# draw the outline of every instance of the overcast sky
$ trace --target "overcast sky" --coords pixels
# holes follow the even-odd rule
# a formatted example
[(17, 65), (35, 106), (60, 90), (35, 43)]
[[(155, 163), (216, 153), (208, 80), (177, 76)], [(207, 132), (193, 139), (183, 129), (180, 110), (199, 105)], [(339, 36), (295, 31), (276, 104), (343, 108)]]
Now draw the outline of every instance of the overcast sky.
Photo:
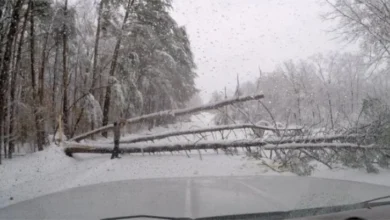
[(225, 87), (234, 88), (236, 83), (236, 77), (238, 73), (241, 81), (254, 80), (258, 75), (259, 66), (263, 71), (272, 71), (277, 64), (289, 59), (302, 59), (319, 52), (325, 53), (331, 50), (346, 50), (351, 47), (333, 38), (336, 37), (329, 32), (332, 23), (322, 21), (319, 15), (327, 9), (316, 0), (191, 0), (173, 0), (174, 8), (172, 14), (179, 24), (185, 26), (189, 34), (198, 70), (197, 87), (202, 90), (202, 98), (206, 101), (214, 90), (221, 90)]

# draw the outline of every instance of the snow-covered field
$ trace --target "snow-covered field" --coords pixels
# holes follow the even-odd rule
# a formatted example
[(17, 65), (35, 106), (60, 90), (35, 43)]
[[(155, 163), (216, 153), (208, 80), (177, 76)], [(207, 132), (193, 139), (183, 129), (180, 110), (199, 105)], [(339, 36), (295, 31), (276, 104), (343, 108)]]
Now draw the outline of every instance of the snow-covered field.
[[(76, 155), (72, 158), (66, 156), (61, 147), (53, 145), (43, 151), (9, 160), (5, 160), (4, 164), (0, 166), (0, 207), (1, 207), (38, 196), (74, 187), (85, 185), (119, 180), (134, 179), (203, 176), (257, 175), (295, 175), (291, 173), (277, 173), (265, 166), (260, 161), (248, 158), (243, 154), (231, 156), (223, 153), (207, 152), (202, 152), (201, 157), (196, 151), (188, 155), (184, 153), (150, 155), (124, 155), (121, 159), (111, 160), (109, 155)], [(317, 177), (350, 180), (390, 186), (390, 171), (380, 169), (380, 174), (369, 174), (362, 170), (356, 170), (341, 168), (331, 170), (318, 164), (313, 176)], [(153, 131), (163, 132), (169, 129), (197, 128), (207, 126), (211, 121), (212, 115), (207, 113), (192, 117), (192, 122), (182, 123), (172, 125), (168, 128), (158, 128)], [(244, 137), (249, 134), (242, 133), (232, 134), (233, 138)], [(175, 141), (175, 139), (161, 141)]]

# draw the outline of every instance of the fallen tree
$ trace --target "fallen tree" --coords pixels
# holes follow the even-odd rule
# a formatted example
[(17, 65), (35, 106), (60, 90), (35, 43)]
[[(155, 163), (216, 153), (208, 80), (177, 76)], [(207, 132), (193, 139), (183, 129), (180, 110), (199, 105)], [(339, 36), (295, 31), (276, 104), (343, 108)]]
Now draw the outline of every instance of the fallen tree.
[[(202, 150), (216, 150), (221, 149), (225, 150), (231, 148), (240, 148), (257, 147), (263, 150), (301, 150), (299, 149), (313, 150), (334, 149), (332, 150), (343, 149), (376, 150), (390, 150), (390, 148), (371, 145), (366, 146), (349, 143), (304, 143), (274, 144), (267, 143), (260, 139), (256, 139), (252, 140), (238, 140), (210, 141), (206, 141), (195, 143), (177, 143), (169, 145), (165, 144), (139, 144), (121, 145), (120, 153), (124, 154), (125, 153), (129, 154), (134, 153), (146, 153), (169, 152), (181, 151)], [(66, 144), (65, 152), (68, 156), (72, 156), (75, 153), (97, 153), (99, 154), (112, 153), (113, 148), (109, 145), (98, 145), (100, 146), (68, 142)]]
[(276, 129), (272, 127), (262, 126), (257, 125), (253, 124), (232, 124), (234, 125), (230, 125), (218, 126), (206, 128), (188, 130), (176, 131), (168, 132), (157, 134), (151, 135), (147, 135), (139, 137), (128, 139), (126, 139), (119, 142), (122, 143), (128, 143), (126, 144), (133, 143), (147, 141), (152, 141), (166, 138), (176, 136), (195, 134), (198, 134), (210, 132), (214, 132), (227, 130), (244, 129), (258, 129), (274, 131), (293, 130), (297, 130), (296, 128), (288, 129)]
[[(215, 109), (229, 105), (237, 103), (249, 101), (254, 100), (258, 100), (264, 98), (264, 94), (253, 95), (233, 98), (232, 99), (228, 99), (218, 102), (190, 108), (174, 110), (169, 110), (148, 114), (133, 118), (128, 119), (125, 121), (127, 124), (131, 124), (138, 123), (143, 121), (167, 117), (172, 116), (174, 117), (181, 116), (198, 112), (203, 111)], [(110, 124), (99, 128), (77, 136), (68, 141), (74, 141), (78, 142), (93, 135), (100, 133), (109, 131), (114, 128), (114, 124)]]
[(302, 136), (294, 137), (271, 139), (267, 139), (263, 140), (267, 143), (272, 144), (277, 144), (298, 143), (330, 143), (334, 141), (336, 141), (344, 143), (353, 143), (360, 142), (357, 140), (363, 139), (367, 136), (366, 135), (362, 135), (351, 134), (347, 135), (340, 135), (324, 136), (312, 137), (308, 136), (306, 137)]

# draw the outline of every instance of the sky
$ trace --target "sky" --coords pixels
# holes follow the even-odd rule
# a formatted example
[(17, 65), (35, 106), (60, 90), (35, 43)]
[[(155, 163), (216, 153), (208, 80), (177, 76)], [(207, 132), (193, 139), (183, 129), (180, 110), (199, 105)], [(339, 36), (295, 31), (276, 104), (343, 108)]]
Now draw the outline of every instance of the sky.
[(226, 87), (231, 89), (235, 88), (237, 75), (239, 76), (240, 82), (254, 80), (259, 74), (259, 68), (264, 72), (272, 71), (279, 64), (289, 59), (297, 60), (306, 58), (317, 53), (326, 53), (332, 51), (351, 50), (351, 45), (347, 45), (339, 39), (330, 31), (335, 24), (324, 20), (320, 17), (327, 9), (326, 5), (321, 4), (318, 0), (194, 0), (173, 0), (174, 9), (171, 13), (178, 23), (185, 26), (189, 35), (197, 66), (198, 77), (196, 81), (197, 86), (201, 91), (201, 96), (206, 102), (213, 91), (222, 91)]

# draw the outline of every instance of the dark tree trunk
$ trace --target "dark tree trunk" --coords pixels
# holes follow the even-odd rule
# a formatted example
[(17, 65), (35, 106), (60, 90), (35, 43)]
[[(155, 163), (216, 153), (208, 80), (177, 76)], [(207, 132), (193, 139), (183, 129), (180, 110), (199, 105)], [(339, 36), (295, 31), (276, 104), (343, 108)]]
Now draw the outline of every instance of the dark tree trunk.
[(44, 39), (44, 43), (42, 51), (41, 59), (41, 63), (39, 75), (39, 89), (38, 93), (39, 99), (39, 103), (42, 107), (44, 103), (44, 79), (46, 64), (46, 58), (47, 48), (49, 36), (49, 31), (47, 34), (46, 32)]
[(328, 99), (329, 111), (331, 124), (331, 128), (334, 129), (334, 125), (333, 112), (331, 99), (329, 93), (328, 94)]
[(113, 128), (114, 136), (114, 146), (113, 151), (111, 157), (111, 159), (119, 158), (119, 154), (120, 152), (119, 147), (120, 137), (120, 133), (121, 123), (119, 122), (115, 122), (114, 125), (114, 130)]
[[(93, 91), (94, 87), (96, 86), (97, 78), (98, 78), (97, 67), (98, 58), (99, 52), (98, 54), (99, 48), (100, 35), (101, 27), (101, 18), (104, 5), (104, 0), (101, 0), (99, 5), (98, 16), (97, 27), (95, 40), (94, 51), (94, 55), (92, 71), (92, 81), (91, 86), (90, 93), (92, 93), (94, 97), (98, 100), (97, 97), (97, 93)], [(94, 130), (95, 126), (94, 122), (92, 119), (91, 126), (91, 130)]]
[[(2, 44), (5, 38), (6, 34), (4, 22), (1, 22), (0, 25), (0, 43)], [(3, 12), (8, 9), (4, 9), (5, 5), (5, 1), (3, 0), (1, 1), (0, 2), (0, 8), (5, 10), (0, 10), (0, 19), (3, 19), (4, 15)], [(0, 69), (2, 69), (3, 59), (3, 46), (0, 46)], [(0, 74), (1, 76), (1, 72)]]
[[(30, 7), (28, 7), (28, 8), (24, 15), (24, 20), (22, 28), (18, 46), (14, 72), (11, 77), (11, 87), (10, 96), (11, 100), (10, 113), (10, 119), (9, 134), (13, 136), (15, 125), (15, 108), (16, 90), (17, 84), (16, 86), (17, 77), (20, 73), (20, 65), (22, 50), (23, 45), (24, 41), (24, 34), (26, 29), (29, 11)], [(11, 138), (9, 142), (8, 158), (12, 158), (12, 154), (14, 151), (15, 142), (14, 138)]]
[[(39, 106), (42, 108), (44, 107), (44, 96), (45, 98), (44, 91), (44, 80), (46, 64), (46, 59), (47, 47), (49, 36), (49, 32), (45, 34), (44, 41), (44, 45), (43, 45), (40, 70), (38, 80), (39, 85), (37, 89), (38, 89)], [(41, 118), (40, 122), (40, 124), (41, 129), (37, 132), (39, 132), (39, 135), (38, 135), (41, 140), (43, 145), (45, 144), (45, 128), (44, 130), (45, 125), (42, 114), (42, 109), (39, 113)]]
[(97, 66), (99, 51), (100, 34), (101, 28), (101, 17), (104, 5), (104, 0), (101, 0), (99, 6), (98, 14), (97, 27), (95, 39), (94, 50), (94, 55), (92, 71), (92, 80), (90, 92), (92, 93), (93, 88), (96, 86), (97, 77), (98, 75), (97, 70)]
[(55, 54), (53, 72), (53, 76), (52, 95), (52, 122), (53, 130), (55, 130), (56, 126), (57, 115), (56, 114), (57, 110), (56, 105), (57, 101), (56, 103), (57, 84), (57, 80), (58, 62), (60, 50), (60, 43), (58, 39), (58, 35), (57, 34), (55, 45), (56, 51), (55, 49)]
[[(123, 33), (130, 11), (130, 9), (134, 2), (134, 0), (129, 0), (128, 3), (123, 21), (120, 34), (119, 34), (115, 47), (111, 64), (110, 69), (109, 76), (114, 77), (117, 64), (117, 59), (119, 54), (119, 50), (120, 48), (123, 35)], [(106, 89), (106, 93), (104, 101), (103, 112), (103, 126), (107, 125), (108, 123), (109, 112), (110, 108), (111, 96), (111, 87), (109, 84)], [(107, 132), (103, 132), (103, 136), (107, 137)]]
[(40, 112), (39, 111), (37, 101), (38, 101), (37, 96), (36, 71), (35, 73), (35, 38), (34, 9), (34, 5), (33, 0), (29, 0), (30, 8), (30, 55), (31, 81), (32, 88), (33, 92), (32, 91), (33, 100), (33, 104), (35, 120), (36, 129), (37, 143), (38, 150), (41, 151), (43, 150), (44, 141), (44, 137), (41, 136), (42, 132), (42, 128), (43, 129), (41, 125), (42, 121), (42, 117)]
[[(12, 53), (13, 43), (14, 43), (17, 31), (17, 26), (19, 22), (20, 18), (20, 10), (22, 6), (22, 0), (16, 0), (12, 14), (8, 33), (6, 39), (4, 54), (2, 61), (0, 76), (0, 125), (4, 126), (4, 122), (6, 110), (5, 109), (6, 103), (6, 99), (8, 87), (8, 83), (10, 72), (9, 74), (10, 69)], [(5, 128), (3, 127), (2, 132), (4, 134)]]
[[(67, 27), (64, 20), (62, 33), (63, 41), (63, 97), (62, 102), (63, 100), (62, 109), (63, 113), (62, 117), (64, 126), (64, 131), (65, 135), (68, 135), (70, 131), (69, 124), (69, 119), (68, 98), (68, 77), (67, 60), (68, 40)], [(67, 14), (68, 0), (65, 0), (64, 11), (64, 17), (67, 17)]]

